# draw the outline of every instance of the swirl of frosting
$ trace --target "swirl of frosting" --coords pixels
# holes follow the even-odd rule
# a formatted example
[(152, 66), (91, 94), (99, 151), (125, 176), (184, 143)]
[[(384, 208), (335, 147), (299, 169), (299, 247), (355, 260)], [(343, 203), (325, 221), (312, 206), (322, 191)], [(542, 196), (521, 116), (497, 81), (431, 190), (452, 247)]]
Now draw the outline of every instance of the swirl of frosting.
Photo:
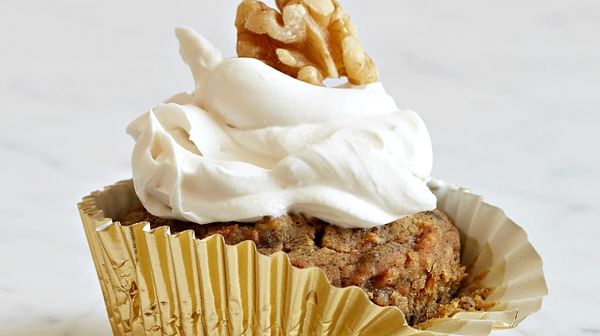
[(129, 124), (128, 131), (136, 140), (132, 160), (133, 176), (136, 193), (148, 211), (157, 216), (185, 220), (201, 224), (232, 221), (251, 222), (266, 216), (277, 216), (289, 213), (303, 213), (344, 228), (366, 228), (385, 224), (405, 216), (435, 208), (436, 200), (424, 182), (431, 172), (432, 160), (431, 142), (425, 124), (414, 112), (399, 109), (380, 83), (332, 88), (314, 86), (288, 76), (255, 59), (243, 58), (223, 59), (222, 53), (208, 41), (187, 27), (176, 30), (182, 57), (192, 71), (196, 84), (194, 94), (181, 93)]

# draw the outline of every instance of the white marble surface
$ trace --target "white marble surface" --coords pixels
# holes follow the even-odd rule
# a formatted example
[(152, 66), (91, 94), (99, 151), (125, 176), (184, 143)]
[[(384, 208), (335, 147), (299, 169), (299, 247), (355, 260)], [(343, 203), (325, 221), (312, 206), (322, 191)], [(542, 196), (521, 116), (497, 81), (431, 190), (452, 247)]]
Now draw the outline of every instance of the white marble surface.
[[(429, 125), (435, 148), (435, 175), (468, 187), (505, 209), (509, 215), (525, 228), (544, 259), (550, 292), (541, 311), (513, 330), (499, 332), (495, 335), (600, 335), (599, 246), (600, 130), (600, 3), (596, 0), (555, 0), (371, 1), (345, 0), (346, 6), (361, 30), (362, 39), (380, 67), (385, 85), (401, 106), (417, 110)], [(123, 131), (127, 123), (162, 99), (178, 91), (190, 89), (192, 84), (186, 68), (179, 60), (172, 28), (178, 25), (190, 25), (216, 41), (230, 55), (234, 49), (233, 12), (237, 1), (195, 0), (156, 1), (2, 0), (0, 4), (0, 163), (0, 214), (0, 335), (106, 335), (110, 333), (98, 285), (76, 209), (76, 202), (90, 191), (130, 176), (129, 159), (132, 142)]]

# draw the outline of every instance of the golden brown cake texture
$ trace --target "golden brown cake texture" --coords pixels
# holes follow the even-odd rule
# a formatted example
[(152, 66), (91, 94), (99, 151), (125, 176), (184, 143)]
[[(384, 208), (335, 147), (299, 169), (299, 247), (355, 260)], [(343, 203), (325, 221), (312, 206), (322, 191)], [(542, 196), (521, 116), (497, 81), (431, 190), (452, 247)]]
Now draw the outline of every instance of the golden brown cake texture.
[(249, 239), (256, 244), (259, 252), (266, 255), (281, 251), (285, 252), (294, 266), (302, 268), (317, 267), (323, 270), (332, 285), (339, 287), (357, 286), (363, 289), (374, 303), (383, 306), (396, 305), (403, 311), (410, 325), (414, 325), (435, 317), (451, 316), (455, 311), (480, 309), (482, 305), (472, 304), (473, 297), (454, 297), (465, 275), (465, 269), (460, 263), (460, 243), (458, 231), (446, 214), (438, 210), (418, 213), (383, 226), (367, 229), (344, 229), (310, 217), (292, 214), (275, 218), (267, 217), (254, 224), (230, 222), (202, 225), (155, 217), (149, 213), (139, 204), (130, 210), (121, 221), (125, 226), (144, 221), (149, 222), (152, 227), (169, 226), (174, 233), (194, 229), (197, 238), (202, 238), (215, 234), (222, 234), (227, 244), (233, 245)]

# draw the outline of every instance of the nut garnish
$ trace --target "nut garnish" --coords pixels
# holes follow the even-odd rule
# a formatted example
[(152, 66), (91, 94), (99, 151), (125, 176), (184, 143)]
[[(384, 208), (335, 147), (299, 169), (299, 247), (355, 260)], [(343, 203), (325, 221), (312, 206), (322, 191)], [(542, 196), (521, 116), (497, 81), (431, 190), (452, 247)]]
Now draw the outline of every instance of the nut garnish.
[(337, 0), (276, 0), (278, 10), (269, 7), (259, 0), (244, 0), (238, 7), (236, 21), (238, 33), (237, 50), (238, 56), (256, 58), (276, 69), (300, 80), (317, 85), (322, 85), (324, 78), (338, 78), (346, 75), (350, 83), (360, 85), (376, 82), (378, 78), (377, 69), (373, 61), (365, 52), (357, 36), (357, 32), (349, 17), (341, 8)]

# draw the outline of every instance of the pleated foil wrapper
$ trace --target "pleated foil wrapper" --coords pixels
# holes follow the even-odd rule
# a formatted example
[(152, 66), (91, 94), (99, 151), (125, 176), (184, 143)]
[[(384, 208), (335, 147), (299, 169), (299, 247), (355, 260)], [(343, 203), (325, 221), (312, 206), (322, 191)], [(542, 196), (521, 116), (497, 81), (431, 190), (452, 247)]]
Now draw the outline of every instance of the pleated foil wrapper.
[(396, 336), (489, 335), (492, 330), (514, 327), (529, 315), (540, 309), (543, 298), (547, 293), (540, 257), (528, 241), (526, 233), (499, 209), (484, 202), (482, 197), (440, 181), (430, 181), (430, 187), (438, 198), (438, 207), (451, 217), (461, 233), (462, 261), (470, 274), (462, 286), (468, 286), (476, 280), (478, 286), (493, 289), (486, 300), (494, 306), (486, 312), (460, 312), (449, 318), (429, 320), (424, 331), (409, 327), (402, 312), (397, 307), (380, 307), (371, 302), (364, 291), (357, 287), (337, 288), (330, 285), (322, 271), (316, 268), (300, 269), (292, 266), (284, 252), (266, 256), (257, 253), (254, 243), (249, 241), (233, 246), (226, 245), (221, 235), (196, 240), (193, 230), (172, 234), (168, 227), (151, 228), (147, 222), (124, 226), (114, 219), (121, 218), (130, 207), (139, 202), (130, 181), (123, 181), (85, 197), (79, 205), (81, 216), (99, 279), (113, 335), (333, 335)]

